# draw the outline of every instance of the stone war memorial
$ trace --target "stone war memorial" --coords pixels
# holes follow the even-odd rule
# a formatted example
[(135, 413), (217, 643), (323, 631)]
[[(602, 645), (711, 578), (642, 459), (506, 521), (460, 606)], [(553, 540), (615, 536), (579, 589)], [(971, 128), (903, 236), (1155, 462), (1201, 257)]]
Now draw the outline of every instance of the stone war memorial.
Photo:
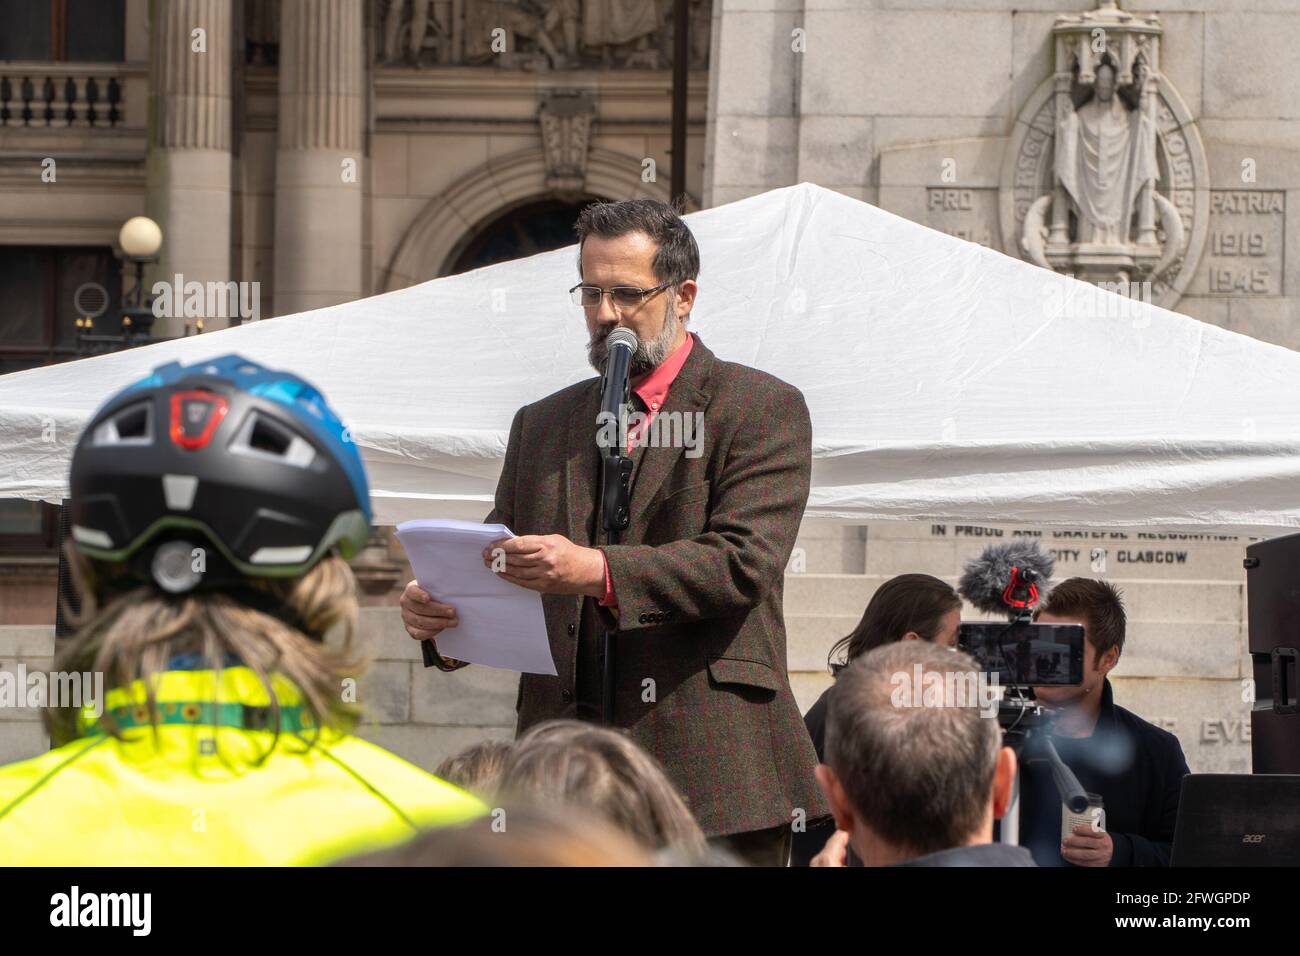
[[(323, 501), (324, 448), (359, 454), (369, 481), (369, 524), (335, 516), (330, 546), (348, 541), (366, 671), (344, 693), (362, 712), (356, 735), (429, 773), (474, 745), (512, 742), (541, 716), (595, 719), (619, 621), (629, 660), (663, 665), (617, 705), (650, 708), (617, 726), (660, 760), (709, 839), (770, 831), (792, 814), (828, 816), (801, 721), (823, 722), (843, 643), (883, 585), (903, 574), (929, 574), (954, 587), (991, 545), (1035, 544), (1055, 563), (1051, 578), (1108, 581), (1123, 594), (1128, 634), (1110, 680), (1115, 703), (1176, 738), (1192, 774), (1252, 774), (1252, 713), (1260, 694), (1295, 695), (1290, 675), (1261, 690), (1265, 666), (1252, 650), (1246, 548), (1300, 530), (1300, 485), (1288, 501), (1293, 437), (1278, 429), (1300, 322), (1300, 0), (95, 0), (0, 0), (0, 472), (0, 687), (52, 667), (74, 641), (75, 591), (65, 548), (122, 561), (131, 510), (90, 495), (117, 527), (74, 521), (69, 471), (79, 440), (200, 447), (222, 428), (188, 392), (146, 420), (89, 424), (103, 402), (167, 362), (209, 362), (229, 353), (303, 376), (334, 410), (292, 387), (254, 386), (339, 431), (305, 442), (249, 424), (229, 439), (253, 476), (274, 452), (303, 470), (296, 492)], [(395, 527), (413, 518), (481, 522), (492, 521), (577, 542), (567, 568), (606, 569), (605, 584), (541, 593), (555, 674), (463, 663), (411, 632), (408, 584), (418, 575)], [(594, 332), (611, 314), (670, 375), (665, 385), (632, 359), (626, 409), (702, 446), (656, 472), (651, 450), (601, 458), (628, 486), (648, 472), (671, 505), (642, 528), (634, 491), (627, 537), (591, 565), (601, 513), (585, 484), (597, 471), (554, 437), (580, 416), (550, 399), (585, 379), (595, 408), (612, 349)], [(752, 448), (797, 455), (805, 438), (800, 404), (759, 377), (726, 388), (671, 360), (676, 339), (625, 318), (643, 306), (667, 327), (684, 301), (690, 349), (795, 384), (810, 410), (810, 490), (782, 570), (766, 540), (767, 504), (735, 509), (703, 546), (620, 559), (659, 532), (707, 520), (731, 486), (718, 476)], [(595, 203), (670, 203), (700, 242), (698, 298), (662, 276), (592, 280), (576, 231)], [(49, 756), (59, 743), (35, 707), (10, 706), (0, 692), (0, 767)], [(770, 800), (706, 781), (711, 766), (771, 783), (788, 770), (803, 777)], [(217, 548), (230, 568), (293, 567), (299, 551), (277, 538), (243, 556)], [(197, 508), (205, 479), (176, 469), (156, 483), (171, 513)], [(623, 619), (617, 576), (652, 573), (664, 554), (688, 555), (691, 569), (632, 587)], [(1163, 414), (1182, 425), (1198, 413), (1217, 418), (1204, 434), (1130, 437)], [(717, 392), (759, 418), (716, 439), (733, 420), (703, 409)], [(710, 548), (748, 551), (708, 578)], [(286, 493), (256, 519), (305, 526), (283, 508)], [(763, 503), (800, 485), (789, 465), (784, 480), (763, 486)], [(503, 511), (497, 481), (513, 474), (515, 499)], [(963, 622), (996, 620), (965, 598)], [(5, 865), (5, 792), (0, 782), (0, 866)], [(1212, 489), (1189, 505), (1189, 473)], [(722, 693), (749, 709), (711, 713)], [(674, 432), (667, 417), (701, 412)], [(660, 663), (655, 642), (682, 652)]]

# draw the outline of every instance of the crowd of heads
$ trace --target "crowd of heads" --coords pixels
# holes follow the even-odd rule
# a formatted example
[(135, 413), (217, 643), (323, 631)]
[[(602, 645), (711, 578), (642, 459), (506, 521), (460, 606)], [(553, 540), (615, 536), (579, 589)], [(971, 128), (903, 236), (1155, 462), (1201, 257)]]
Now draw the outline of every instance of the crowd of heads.
[(480, 797), (492, 808), (487, 817), (462, 826), (433, 830), (407, 845), (362, 859), (364, 863), (378, 865), (699, 865), (735, 862), (713, 850), (661, 765), (623, 731), (572, 720), (552, 720), (534, 726), (513, 743), (493, 740), (476, 743), (441, 763), (435, 775)]
[[(823, 762), (817, 772), (841, 832), (847, 832), (859, 857), (869, 864), (887, 864), (992, 840), (994, 821), (1003, 817), (1012, 799), (1018, 760), (1013, 750), (1005, 745), (1001, 726), (973, 696), (944, 699), (918, 706), (899, 706), (899, 681), (976, 674), (978, 663), (956, 647), (962, 602), (955, 589), (937, 578), (923, 574), (903, 574), (877, 588), (857, 628), (832, 648), (830, 664), (837, 677), (828, 699)], [(1097, 683), (1117, 662), (1124, 643), (1126, 619), (1121, 592), (1108, 582), (1078, 577), (1059, 582), (1035, 611), (1035, 621), (1081, 624), (1085, 637), (1084, 681), (1080, 686), (1036, 688), (1037, 697), (1048, 705), (1066, 705), (1086, 694), (1099, 692)]]
[[(1017, 770), (1015, 753), (1004, 744), (1002, 728), (970, 698), (920, 706), (899, 706), (899, 679), (974, 673), (979, 665), (955, 646), (961, 600), (951, 586), (929, 575), (907, 573), (878, 587), (858, 627), (835, 646), (836, 678), (828, 698), (824, 761), (816, 773), (840, 829), (867, 865), (885, 865), (992, 840), (994, 822), (1007, 811)], [(555, 865), (734, 865), (740, 862), (709, 844), (663, 768), (625, 732), (579, 721), (555, 720), (535, 726), (513, 743), (485, 740), (442, 762), (437, 775), (482, 797), (494, 810), (489, 817), (465, 826), (431, 832), (409, 845), (363, 860), (386, 865), (544, 862)], [(1064, 582), (1043, 607), (1043, 614), (1084, 624), (1093, 661), (1123, 646), (1124, 614), (1120, 593), (1106, 582), (1076, 578)]]

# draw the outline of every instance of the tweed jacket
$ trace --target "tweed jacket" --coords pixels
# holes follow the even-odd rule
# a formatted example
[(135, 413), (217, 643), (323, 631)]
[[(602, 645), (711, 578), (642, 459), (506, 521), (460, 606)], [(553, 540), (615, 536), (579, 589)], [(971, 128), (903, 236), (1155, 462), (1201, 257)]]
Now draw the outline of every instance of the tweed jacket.
[[(718, 359), (698, 338), (655, 420), (662, 426), (698, 422), (696, 433), (660, 428), (661, 444), (638, 444), (633, 453), (630, 524), (617, 545), (592, 538), (600, 467), (596, 439), (600, 378), (584, 380), (520, 409), (514, 418), (490, 522), (505, 522), (515, 534), (562, 534), (578, 544), (603, 548), (618, 607), (617, 616), (587, 596), (543, 595), (545, 619), (559, 676), (522, 675), (517, 702), (517, 733), (547, 718), (574, 717), (578, 640), (585, 601), (616, 634), (615, 722), (659, 760), (709, 836), (796, 824), (830, 812), (813, 776), (817, 757), (788, 682), (782, 583), (810, 489), (811, 423), (801, 391), (764, 372)], [(696, 438), (692, 446), (667, 440), (679, 434)]]

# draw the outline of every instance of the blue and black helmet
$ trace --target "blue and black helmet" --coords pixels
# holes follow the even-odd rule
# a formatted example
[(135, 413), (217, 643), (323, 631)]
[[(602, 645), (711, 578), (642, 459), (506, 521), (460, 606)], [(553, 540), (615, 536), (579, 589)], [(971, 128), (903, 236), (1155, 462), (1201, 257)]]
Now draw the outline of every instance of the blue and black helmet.
[(316, 388), (292, 373), (270, 370), (234, 354), (191, 365), (167, 364), (115, 395), (97, 411), (81, 435), (73, 456), (70, 480), (71, 533), (77, 549), (90, 558), (133, 565), (136, 577), (151, 580), (171, 594), (230, 585), (232, 579), (301, 576), (334, 547), (347, 559), (363, 549), (370, 533), (369, 489), (361, 458), (345, 427)]

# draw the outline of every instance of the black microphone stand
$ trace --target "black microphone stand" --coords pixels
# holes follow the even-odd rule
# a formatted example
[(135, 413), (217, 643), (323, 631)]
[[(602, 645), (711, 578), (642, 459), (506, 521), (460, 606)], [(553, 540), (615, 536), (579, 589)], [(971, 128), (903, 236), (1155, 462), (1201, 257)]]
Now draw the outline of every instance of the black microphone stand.
[[(615, 415), (618, 424), (615, 448), (601, 447), (602, 480), (598, 491), (600, 507), (599, 511), (606, 544), (617, 544), (630, 520), (630, 483), (633, 461), (627, 454), (624, 442), (629, 406), (630, 376), (623, 374), (620, 389), (617, 382), (602, 398), (602, 420), (607, 421), (606, 414)], [(607, 724), (613, 724), (615, 713), (616, 642), (613, 630), (605, 629), (602, 642), (602, 720)]]

